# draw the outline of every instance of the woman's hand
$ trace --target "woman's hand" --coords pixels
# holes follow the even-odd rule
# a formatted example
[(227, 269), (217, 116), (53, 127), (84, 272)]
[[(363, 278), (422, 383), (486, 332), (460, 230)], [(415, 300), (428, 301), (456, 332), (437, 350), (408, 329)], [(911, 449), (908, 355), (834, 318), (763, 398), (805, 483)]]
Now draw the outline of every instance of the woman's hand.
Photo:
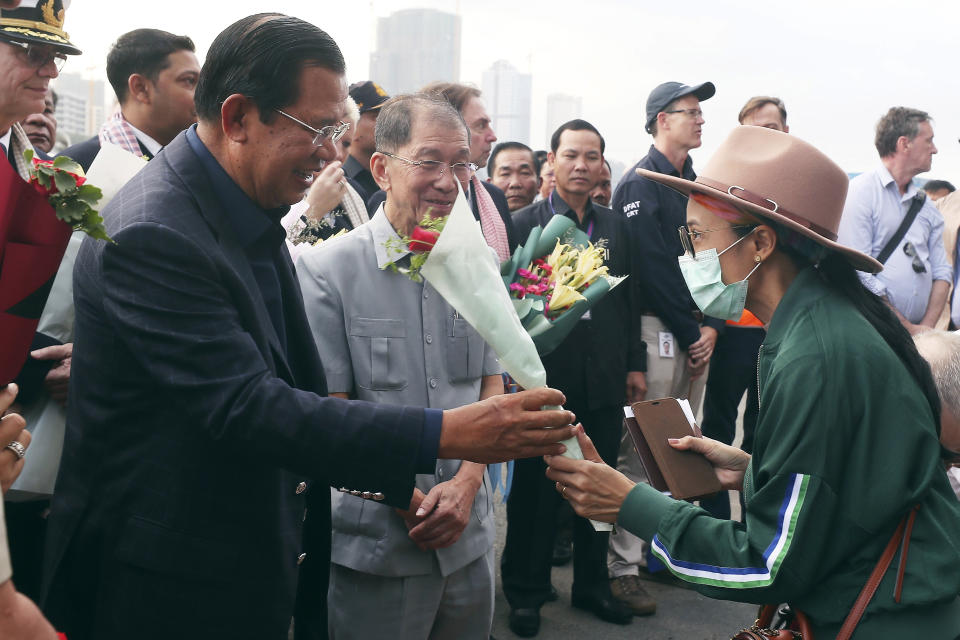
[(599, 521), (615, 523), (621, 506), (627, 495), (634, 488), (635, 483), (619, 472), (604, 463), (580, 424), (576, 426), (576, 435), (584, 456), (585, 460), (574, 460), (560, 456), (545, 456), (544, 459), (548, 466), (546, 476), (557, 483), (556, 488), (580, 516)]
[(741, 490), (744, 474), (750, 460), (750, 455), (735, 447), (704, 437), (685, 436), (679, 439), (668, 439), (669, 444), (676, 449), (694, 451), (703, 455), (713, 465), (715, 474), (722, 487), (727, 490)]

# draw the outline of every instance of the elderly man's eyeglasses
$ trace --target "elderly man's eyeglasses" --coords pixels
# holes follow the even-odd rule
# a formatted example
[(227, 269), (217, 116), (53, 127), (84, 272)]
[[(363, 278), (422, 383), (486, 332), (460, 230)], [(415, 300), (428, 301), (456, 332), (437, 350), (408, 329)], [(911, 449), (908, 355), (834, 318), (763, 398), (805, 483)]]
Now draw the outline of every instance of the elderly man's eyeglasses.
[(703, 115), (703, 111), (700, 109), (691, 108), (689, 109), (677, 109), (663, 112), (669, 114), (684, 113), (692, 118), (697, 119), (701, 118)]
[(907, 242), (903, 247), (903, 251), (908, 257), (912, 258), (912, 268), (917, 273), (926, 273), (926, 268), (923, 262), (920, 258), (912, 242)]
[(11, 41), (5, 43), (23, 50), (25, 58), (30, 66), (36, 69), (40, 69), (52, 62), (54, 63), (58, 72), (63, 68), (67, 58), (64, 53), (53, 51), (42, 45), (35, 45), (21, 42)]
[(679, 227), (678, 231), (684, 252), (691, 257), (695, 257), (696, 251), (694, 247), (694, 242), (698, 243), (702, 240), (702, 236), (707, 233), (727, 229), (735, 230), (738, 229), (750, 229), (755, 225), (737, 225), (708, 229), (691, 230), (686, 226)]
[(327, 139), (334, 143), (338, 141), (346, 132), (350, 127), (350, 123), (341, 121), (336, 125), (329, 125), (319, 129), (313, 127), (293, 116), (275, 108), (274, 111), (293, 121), (314, 134), (313, 145), (318, 147), (322, 146)]
[(379, 152), (384, 155), (401, 161), (409, 165), (416, 167), (431, 178), (436, 179), (440, 178), (444, 173), (448, 167), (458, 179), (464, 182), (470, 180), (479, 167), (476, 164), (469, 162), (448, 163), (434, 160), (413, 160), (388, 152)]

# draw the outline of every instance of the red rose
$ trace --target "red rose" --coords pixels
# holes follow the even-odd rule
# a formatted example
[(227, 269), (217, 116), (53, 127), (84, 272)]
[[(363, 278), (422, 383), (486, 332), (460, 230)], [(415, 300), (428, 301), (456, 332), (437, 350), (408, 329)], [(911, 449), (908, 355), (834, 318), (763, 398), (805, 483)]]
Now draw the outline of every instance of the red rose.
[(408, 246), (411, 251), (418, 253), (425, 253), (430, 251), (434, 247), (439, 236), (439, 232), (428, 230), (418, 226), (413, 229), (411, 235), (411, 239)]

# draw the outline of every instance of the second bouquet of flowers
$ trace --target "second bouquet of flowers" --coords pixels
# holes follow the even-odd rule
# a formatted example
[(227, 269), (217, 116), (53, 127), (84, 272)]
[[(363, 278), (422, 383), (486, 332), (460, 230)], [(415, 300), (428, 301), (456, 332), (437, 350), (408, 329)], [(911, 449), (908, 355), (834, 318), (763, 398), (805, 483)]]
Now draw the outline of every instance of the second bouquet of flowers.
[(587, 234), (577, 228), (572, 220), (564, 216), (555, 216), (543, 227), (534, 227), (530, 232), (526, 243), (516, 249), (511, 259), (501, 264), (501, 275), (510, 292), (517, 315), (534, 342), (540, 355), (545, 355), (555, 350), (583, 316), (613, 288), (626, 278), (610, 275), (603, 263), (604, 249), (591, 243)]

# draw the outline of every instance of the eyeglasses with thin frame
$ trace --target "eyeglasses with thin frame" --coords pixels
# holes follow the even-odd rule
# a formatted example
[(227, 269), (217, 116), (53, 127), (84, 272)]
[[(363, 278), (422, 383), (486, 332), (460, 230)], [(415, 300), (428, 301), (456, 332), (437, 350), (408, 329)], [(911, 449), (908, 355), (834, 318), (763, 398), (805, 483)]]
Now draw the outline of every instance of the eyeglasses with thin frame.
[(663, 112), (669, 114), (684, 113), (692, 118), (697, 119), (701, 118), (703, 115), (703, 110), (696, 108), (691, 108), (689, 109), (677, 109)]
[(332, 143), (336, 143), (346, 132), (350, 127), (350, 123), (341, 121), (336, 125), (330, 125), (317, 129), (297, 118), (275, 107), (274, 111), (295, 122), (315, 135), (312, 141), (313, 146), (321, 147), (328, 138)]
[(30, 66), (38, 70), (43, 68), (51, 62), (55, 64), (58, 73), (62, 70), (67, 58), (66, 54), (61, 52), (45, 50), (43, 46), (15, 41), (8, 41), (5, 43), (17, 47), (23, 50), (27, 61)]
[(380, 151), (384, 155), (401, 161), (409, 165), (414, 166), (432, 178), (437, 179), (442, 176), (448, 166), (453, 173), (459, 180), (464, 181), (470, 180), (479, 167), (475, 163), (467, 162), (450, 163), (434, 160), (412, 160), (392, 153)]
[(737, 225), (713, 228), (711, 229), (699, 229), (692, 232), (686, 225), (678, 227), (678, 231), (683, 249), (685, 254), (695, 259), (696, 251), (694, 247), (694, 242), (700, 242), (702, 235), (710, 232), (728, 229), (732, 230), (741, 229), (751, 229), (756, 225)]
[(912, 258), (912, 267), (915, 273), (926, 273), (926, 268), (923, 262), (920, 258), (912, 242), (907, 242), (903, 247), (903, 251), (908, 257)]

